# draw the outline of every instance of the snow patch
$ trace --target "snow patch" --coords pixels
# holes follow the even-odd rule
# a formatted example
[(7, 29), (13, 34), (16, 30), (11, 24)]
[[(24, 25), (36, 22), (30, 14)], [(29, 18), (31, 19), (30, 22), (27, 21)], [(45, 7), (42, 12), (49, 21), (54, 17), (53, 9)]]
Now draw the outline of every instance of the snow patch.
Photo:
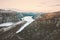
[(5, 27), (10, 26), (15, 23), (9, 22), (5, 23), (0, 24), (0, 27)]
[(33, 16), (27, 16), (21, 19), (27, 21), (27, 23), (22, 26), (16, 33), (19, 33), (20, 32), (26, 27), (34, 21), (35, 20), (31, 17)]

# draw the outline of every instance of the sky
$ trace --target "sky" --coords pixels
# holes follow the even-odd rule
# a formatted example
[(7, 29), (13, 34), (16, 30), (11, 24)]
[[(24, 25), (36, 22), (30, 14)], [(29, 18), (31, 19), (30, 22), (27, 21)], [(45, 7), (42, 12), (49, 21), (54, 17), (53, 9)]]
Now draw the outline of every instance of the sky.
[(31, 12), (51, 12), (60, 11), (60, 0), (0, 0), (0, 9), (17, 9), (22, 11)]

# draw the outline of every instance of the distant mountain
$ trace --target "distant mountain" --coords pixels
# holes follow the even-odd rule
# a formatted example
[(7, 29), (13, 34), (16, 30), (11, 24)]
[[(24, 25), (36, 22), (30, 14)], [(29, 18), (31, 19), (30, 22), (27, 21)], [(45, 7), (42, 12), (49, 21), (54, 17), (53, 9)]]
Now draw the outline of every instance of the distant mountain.
[(9, 22), (13, 22), (18, 21), (17, 16), (16, 18), (16, 13), (18, 12), (9, 10), (0, 9), (0, 23)]

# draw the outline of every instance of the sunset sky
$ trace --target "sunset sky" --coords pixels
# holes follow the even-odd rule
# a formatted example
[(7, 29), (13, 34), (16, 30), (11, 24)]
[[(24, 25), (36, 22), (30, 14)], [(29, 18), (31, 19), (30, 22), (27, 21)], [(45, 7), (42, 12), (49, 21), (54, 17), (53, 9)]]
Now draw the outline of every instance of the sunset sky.
[(0, 0), (0, 9), (8, 8), (11, 9), (18, 9), (23, 11), (32, 12), (49, 12), (60, 11), (60, 0)]

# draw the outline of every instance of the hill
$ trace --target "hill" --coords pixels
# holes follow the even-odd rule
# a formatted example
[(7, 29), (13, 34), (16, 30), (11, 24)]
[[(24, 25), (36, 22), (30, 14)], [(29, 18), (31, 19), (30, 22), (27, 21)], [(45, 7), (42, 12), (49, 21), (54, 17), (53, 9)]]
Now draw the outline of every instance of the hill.
[[(28, 26), (24, 30), (10, 38), (10, 37), (8, 37), (8, 36), (12, 36), (13, 34), (11, 34), (9, 31), (5, 33), (8, 35), (8, 36), (7, 36), (4, 33), (2, 34), (3, 36), (2, 37), (5, 35), (6, 37), (8, 37), (8, 38), (6, 38), (6, 40), (8, 39), (8, 40), (60, 40), (60, 11), (57, 12), (52, 12), (52, 13), (45, 13), (38, 16), (38, 18), (36, 18), (36, 20)], [(17, 28), (14, 28), (14, 29), (10, 30), (12, 33), (15, 33), (15, 31), (19, 26), (17, 26)], [(9, 35), (9, 33), (12, 35)], [(23, 14), (22, 17), (23, 17)], [(5, 15), (5, 14), (4, 15)], [(25, 15), (25, 14), (24, 14)], [(15, 30), (14, 29), (15, 29)], [(13, 31), (13, 32), (12, 31)], [(7, 33), (8, 33), (8, 34)], [(4, 35), (3, 34), (4, 34)]]
[(47, 13), (42, 15), (42, 17), (37, 19), (23, 30), (21, 33), (17, 34), (19, 36), (24, 40), (60, 40), (60, 12), (55, 12), (51, 13)]

